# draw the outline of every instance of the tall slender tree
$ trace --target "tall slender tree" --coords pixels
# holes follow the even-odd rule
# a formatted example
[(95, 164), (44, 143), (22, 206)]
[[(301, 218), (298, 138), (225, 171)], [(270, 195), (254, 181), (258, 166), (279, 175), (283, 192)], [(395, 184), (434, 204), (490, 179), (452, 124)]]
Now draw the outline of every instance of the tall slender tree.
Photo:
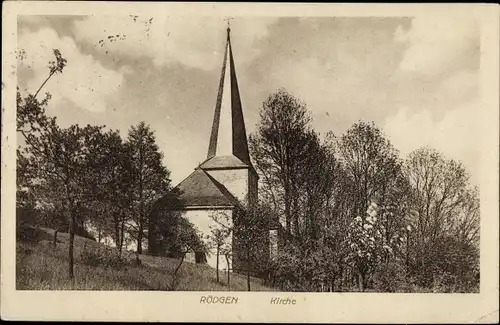
[(151, 213), (154, 202), (168, 193), (170, 188), (169, 170), (162, 163), (163, 154), (159, 150), (154, 134), (150, 127), (144, 122), (140, 122), (137, 126), (132, 126), (129, 132), (127, 141), (130, 148), (132, 167), (134, 213), (134, 217), (131, 232), (136, 240), (137, 248), (137, 254), (142, 254), (143, 250), (143, 241), (148, 238), (149, 248), (153, 241), (151, 227), (154, 227), (154, 220), (150, 220), (153, 215)]
[(272, 203), (276, 211), (281, 211), (285, 218), (285, 228), (288, 234), (299, 231), (299, 217), (295, 214), (294, 207), (298, 205), (298, 194), (300, 179), (300, 171), (306, 167), (309, 148), (315, 139), (315, 135), (310, 126), (311, 118), (304, 103), (284, 90), (279, 90), (269, 96), (262, 106), (260, 112), (260, 119), (256, 132), (250, 136), (250, 148), (258, 170), (262, 177), (262, 189), (263, 197)]

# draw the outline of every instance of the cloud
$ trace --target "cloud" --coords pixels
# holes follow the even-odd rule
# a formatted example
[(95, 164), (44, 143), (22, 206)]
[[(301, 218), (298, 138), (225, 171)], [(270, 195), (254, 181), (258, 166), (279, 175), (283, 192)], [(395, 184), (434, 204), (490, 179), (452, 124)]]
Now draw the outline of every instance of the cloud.
[(479, 43), (479, 31), (477, 22), (472, 16), (465, 14), (456, 14), (450, 13), (445, 16), (441, 15), (437, 16), (429, 15), (415, 17), (412, 21), (411, 27), (407, 30), (400, 26), (396, 31), (394, 35), (395, 41), (406, 43), (407, 47), (400, 65), (400, 70), (418, 73), (424, 75), (438, 76), (458, 68), (461, 68), (469, 64), (473, 64), (477, 58)]
[(443, 153), (447, 158), (460, 160), (471, 175), (472, 181), (477, 183), (479, 174), (477, 158), (479, 154), (478, 137), (479, 126), (477, 117), (480, 108), (478, 71), (479, 67), (479, 51), (480, 41), (477, 21), (470, 15), (464, 13), (456, 14), (451, 12), (444, 16), (425, 15), (413, 18), (411, 25), (408, 29), (399, 26), (394, 33), (394, 40), (398, 43), (406, 45), (399, 67), (398, 93), (403, 94), (396, 114), (388, 115), (385, 120), (384, 129), (393, 143), (404, 156), (423, 146), (429, 146)]
[[(77, 41), (83, 41), (94, 46), (101, 51), (106, 51), (111, 55), (126, 56), (134, 58), (147, 58), (152, 60), (156, 66), (163, 66), (172, 63), (180, 63), (189, 67), (210, 70), (220, 66), (226, 34), (222, 17), (149, 17), (127, 16), (91, 16), (86, 19), (74, 22), (74, 33)], [(259, 52), (253, 48), (254, 41), (267, 36), (267, 27), (274, 22), (275, 18), (238, 18), (232, 21), (231, 29), (233, 50), (238, 52), (239, 63), (253, 59)]]
[(25, 89), (33, 94), (48, 76), (48, 62), (54, 60), (53, 49), (58, 49), (67, 60), (67, 65), (62, 74), (55, 75), (46, 85), (42, 91), (52, 93), (51, 107), (70, 103), (79, 108), (94, 112), (104, 112), (107, 108), (107, 99), (116, 94), (117, 90), (123, 82), (125, 70), (118, 72), (104, 68), (93, 56), (82, 54), (73, 39), (69, 37), (60, 37), (53, 29), (45, 27), (37, 31), (33, 32), (27, 29), (22, 29), (19, 34), (18, 47), (25, 50), (27, 57), (18, 63), (18, 73), (21, 91)]
[(395, 147), (400, 150), (402, 156), (405, 157), (411, 152), (421, 147), (426, 146), (432, 147), (441, 152), (449, 159), (453, 159), (460, 160), (464, 165), (471, 175), (473, 181), (477, 181), (479, 174), (477, 157), (480, 153), (478, 124), (473, 121), (477, 120), (478, 111), (474, 100), (448, 112), (441, 120), (436, 120), (431, 111), (426, 108), (417, 112), (412, 112), (406, 107), (401, 108), (396, 114), (388, 117), (383, 128), (385, 132)]

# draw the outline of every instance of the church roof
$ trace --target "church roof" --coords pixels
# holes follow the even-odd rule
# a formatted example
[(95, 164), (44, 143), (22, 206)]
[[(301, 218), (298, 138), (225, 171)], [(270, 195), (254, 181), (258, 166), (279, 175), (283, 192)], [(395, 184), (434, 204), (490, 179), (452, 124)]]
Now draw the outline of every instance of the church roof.
[(208, 206), (213, 207), (233, 207), (239, 204), (237, 199), (221, 184), (218, 182), (201, 168), (198, 168), (176, 187), (179, 191), (180, 195), (179, 199), (183, 207), (204, 207)]
[(250, 159), (242, 108), (230, 39), (230, 31), (228, 27), (226, 44), (213, 121), (208, 150), (207, 159), (191, 174), (176, 187), (180, 194), (179, 208), (232, 208), (240, 205), (238, 199), (222, 184), (209, 175), (206, 171), (216, 169), (247, 168), (257, 175)]
[(245, 163), (238, 158), (234, 156), (216, 156), (208, 159), (200, 165), (200, 167), (205, 169), (230, 168), (242, 168), (249, 167), (249, 164)]

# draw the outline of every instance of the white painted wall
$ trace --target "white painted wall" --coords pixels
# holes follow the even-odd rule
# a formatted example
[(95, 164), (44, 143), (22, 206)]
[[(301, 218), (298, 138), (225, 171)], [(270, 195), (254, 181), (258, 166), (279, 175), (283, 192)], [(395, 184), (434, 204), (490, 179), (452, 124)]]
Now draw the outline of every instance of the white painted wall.
[[(209, 238), (212, 230), (221, 227), (214, 219), (219, 220), (229, 226), (232, 224), (232, 210), (187, 210), (184, 215), (194, 226), (205, 243), (210, 244)], [(217, 256), (215, 247), (211, 247), (207, 256), (207, 264), (216, 269), (216, 264)], [(227, 270), (227, 263), (224, 255), (219, 255), (219, 270)], [(186, 261), (194, 263), (195, 261), (195, 254), (188, 254), (186, 257)], [(229, 236), (226, 241), (226, 245), (231, 245), (231, 236)]]

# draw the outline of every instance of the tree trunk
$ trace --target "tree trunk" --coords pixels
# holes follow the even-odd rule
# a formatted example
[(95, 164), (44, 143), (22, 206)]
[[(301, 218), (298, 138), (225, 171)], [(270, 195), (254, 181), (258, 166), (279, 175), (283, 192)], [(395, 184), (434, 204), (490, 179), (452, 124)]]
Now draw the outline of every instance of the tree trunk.
[(217, 247), (217, 251), (216, 254), (217, 252), (216, 261), (216, 280), (218, 284), (219, 282), (219, 258), (220, 250), (220, 246), (218, 243)]
[(250, 256), (249, 249), (247, 249), (247, 260), (246, 264), (247, 270), (247, 290), (250, 291), (251, 291), (250, 276)]
[(225, 254), (226, 261), (227, 265), (227, 278), (228, 290), (230, 290), (230, 263), (229, 259), (228, 254)]
[(181, 259), (179, 263), (174, 271), (173, 276), (175, 276), (183, 263), (183, 262), (185, 258), (186, 252), (183, 252), (181, 256)]
[(70, 217), (69, 232), (69, 244), (68, 255), (69, 263), (68, 268), (69, 278), (71, 281), (72, 285), (72, 289), (74, 289), (75, 280), (74, 279), (74, 242), (75, 230), (74, 232), (75, 224), (75, 211), (73, 210), (72, 209)]
[(101, 234), (102, 232), (100, 228), (98, 228), (98, 243), (101, 243)]
[(360, 292), (364, 292), (365, 288), (364, 281), (365, 281), (363, 273), (358, 271), (358, 282), (359, 290)]
[(182, 265), (185, 258), (187, 252), (183, 252), (180, 259), (179, 263), (174, 271), (174, 272), (172, 275), (172, 279), (170, 287), (171, 290), (175, 290), (176, 286), (177, 278), (177, 274), (179, 270)]
[(120, 255), (121, 255), (123, 250), (124, 236), (124, 227), (125, 222), (123, 220), (121, 223), (121, 227), (119, 237), (119, 247)]
[(54, 231), (53, 240), (53, 247), (56, 248), (57, 244), (57, 237), (59, 229), (57, 227)]
[(144, 183), (142, 172), (143, 162), (142, 149), (142, 145), (139, 150), (139, 186), (139, 231), (137, 241), (137, 252), (138, 254), (142, 254), (142, 243), (144, 228), (144, 204), (143, 181)]
[(114, 214), (113, 220), (114, 232), (114, 240), (117, 248), (119, 248), (120, 239), (120, 235), (119, 226), (120, 226), (119, 221), (117, 214)]
[(405, 260), (406, 267), (406, 271), (408, 275), (409, 271), (409, 231), (406, 231), (407, 235), (406, 246), (406, 262)]
[(137, 239), (137, 252), (138, 254), (142, 254), (142, 247), (143, 233), (144, 229), (143, 228), (143, 224), (142, 220), (140, 220), (139, 229)]
[(148, 217), (147, 227), (148, 229), (148, 239), (147, 237), (148, 243), (148, 254), (156, 255), (156, 246), (154, 228), (154, 224), (151, 219), (150, 214)]
[(284, 192), (284, 199), (285, 207), (284, 207), (286, 230), (287, 234), (290, 235), (291, 233), (291, 221), (290, 210), (291, 212), (290, 205), (291, 201), (290, 199), (289, 186), (288, 183), (285, 187)]

